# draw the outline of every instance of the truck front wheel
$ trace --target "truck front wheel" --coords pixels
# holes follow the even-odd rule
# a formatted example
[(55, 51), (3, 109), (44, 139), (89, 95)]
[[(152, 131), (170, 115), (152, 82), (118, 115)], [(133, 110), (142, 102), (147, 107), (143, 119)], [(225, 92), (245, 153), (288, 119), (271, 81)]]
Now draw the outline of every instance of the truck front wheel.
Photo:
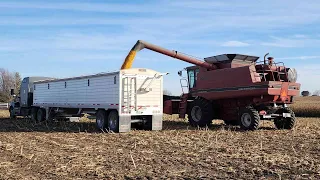
[(10, 107), (9, 111), (10, 113), (10, 119), (15, 119), (16, 117), (16, 115), (15, 115), (13, 107)]
[(37, 122), (41, 122), (45, 120), (46, 114), (44, 113), (46, 113), (44, 109), (40, 108), (39, 108), (37, 112)]
[(32, 107), (31, 112), (31, 120), (33, 121), (37, 121), (37, 112), (38, 108)]
[(192, 103), (188, 113), (188, 119), (189, 123), (193, 126), (200, 126), (198, 127), (210, 126), (212, 122), (213, 118), (213, 109), (210, 101), (207, 100), (202, 98), (196, 98)]

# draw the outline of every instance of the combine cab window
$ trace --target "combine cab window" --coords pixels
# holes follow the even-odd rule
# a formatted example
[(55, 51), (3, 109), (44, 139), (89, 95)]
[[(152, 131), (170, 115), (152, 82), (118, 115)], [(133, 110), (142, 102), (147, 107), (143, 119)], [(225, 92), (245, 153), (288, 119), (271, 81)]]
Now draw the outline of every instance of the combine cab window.
[(188, 70), (188, 77), (189, 85), (189, 89), (194, 88), (196, 85), (197, 76), (199, 72), (199, 69), (192, 69)]

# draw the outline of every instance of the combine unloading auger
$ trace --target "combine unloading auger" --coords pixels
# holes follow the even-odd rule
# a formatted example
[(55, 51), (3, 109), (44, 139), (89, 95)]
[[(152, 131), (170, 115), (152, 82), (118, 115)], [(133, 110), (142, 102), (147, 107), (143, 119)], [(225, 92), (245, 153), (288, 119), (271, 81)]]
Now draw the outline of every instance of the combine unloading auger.
[(137, 52), (145, 48), (162, 54), (187, 62), (212, 70), (218, 68), (213, 64), (211, 64), (200, 60), (180, 53), (174, 50), (170, 50), (151, 44), (141, 40), (138, 40), (129, 53), (126, 58), (121, 68), (122, 69), (127, 69), (131, 68), (135, 57)]

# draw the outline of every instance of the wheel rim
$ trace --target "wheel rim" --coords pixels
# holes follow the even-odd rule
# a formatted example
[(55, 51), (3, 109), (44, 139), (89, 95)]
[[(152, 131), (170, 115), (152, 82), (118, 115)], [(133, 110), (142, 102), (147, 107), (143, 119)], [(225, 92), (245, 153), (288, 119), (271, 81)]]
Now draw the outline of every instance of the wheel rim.
[(193, 120), (197, 122), (201, 120), (202, 114), (201, 108), (198, 106), (194, 106), (191, 111), (191, 115)]
[(242, 124), (246, 127), (249, 127), (251, 125), (252, 119), (250, 114), (249, 113), (245, 113), (241, 116), (241, 120)]
[(110, 129), (114, 130), (116, 128), (117, 118), (117, 117), (115, 113), (111, 113), (113, 114), (110, 114), (109, 121), (109, 125)]
[(101, 116), (97, 116), (96, 121), (99, 128), (103, 128), (103, 120)]

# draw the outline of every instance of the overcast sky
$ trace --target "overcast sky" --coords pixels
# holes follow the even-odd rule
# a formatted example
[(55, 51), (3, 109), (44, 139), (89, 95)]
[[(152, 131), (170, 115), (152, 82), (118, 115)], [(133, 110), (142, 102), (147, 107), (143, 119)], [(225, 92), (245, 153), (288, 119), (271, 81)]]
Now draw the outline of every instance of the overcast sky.
[[(302, 90), (308, 90), (313, 91), (320, 88), (320, 50), (320, 2), (308, 0), (303, 1), (293, 0), (263, 0), (247, 1), (223, 0), (219, 1), (191, 0), (128, 1), (120, 0), (115, 1), (101, 0), (38, 1), (34, 0), (0, 0), (0, 67), (19, 72), (24, 76), (40, 76), (65, 77), (83, 75), (118, 70), (127, 54), (138, 39), (198, 57), (203, 58), (214, 55), (229, 53), (239, 53), (263, 57), (268, 52), (278, 61), (283, 61), (287, 66), (297, 68), (299, 75), (298, 80), (302, 85)], [(171, 74), (165, 77), (165, 88), (175, 94), (180, 95), (181, 89), (177, 72), (190, 64), (146, 50), (142, 50), (138, 53), (133, 66), (149, 68), (162, 72), (167, 72)]]

